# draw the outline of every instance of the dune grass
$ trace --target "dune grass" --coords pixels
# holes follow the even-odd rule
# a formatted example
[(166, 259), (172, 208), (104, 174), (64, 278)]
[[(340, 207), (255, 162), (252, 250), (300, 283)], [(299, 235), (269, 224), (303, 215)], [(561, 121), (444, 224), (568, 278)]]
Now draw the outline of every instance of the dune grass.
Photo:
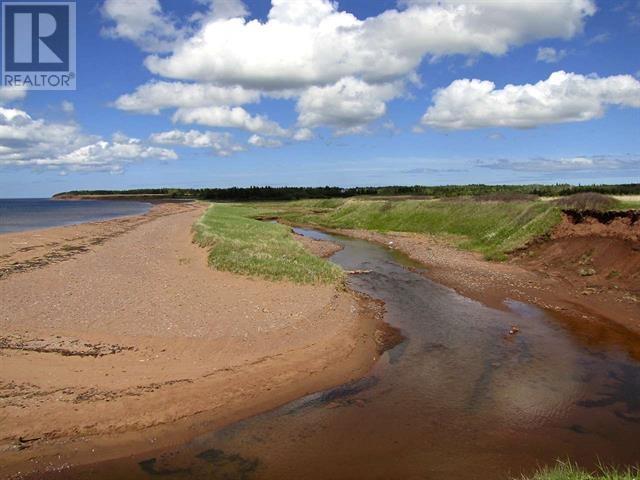
[(460, 248), (478, 251), (491, 259), (504, 259), (508, 252), (523, 246), (529, 241), (550, 231), (561, 219), (561, 210), (549, 202), (535, 201), (476, 201), (472, 199), (387, 201), (352, 199), (340, 203), (333, 208), (307, 204), (303, 201), (271, 205), (272, 213), (292, 222), (312, 224), (332, 228), (364, 229), (385, 232), (393, 231), (437, 234), (457, 239), (456, 243)]
[(339, 267), (306, 251), (304, 247), (293, 238), (288, 227), (275, 223), (258, 221), (253, 218), (260, 212), (252, 205), (226, 204), (213, 204), (194, 225), (194, 240), (202, 246), (210, 247), (209, 262), (216, 269), (260, 277), (272, 280), (288, 280), (298, 283), (311, 284), (318, 283), (329, 284), (342, 282), (344, 273)]
[(533, 476), (529, 477), (522, 476), (522, 480), (640, 480), (640, 471), (636, 468), (631, 468), (621, 471), (605, 467), (601, 467), (595, 472), (589, 472), (581, 469), (574, 464), (568, 461), (558, 461), (555, 466), (543, 468), (537, 471)]

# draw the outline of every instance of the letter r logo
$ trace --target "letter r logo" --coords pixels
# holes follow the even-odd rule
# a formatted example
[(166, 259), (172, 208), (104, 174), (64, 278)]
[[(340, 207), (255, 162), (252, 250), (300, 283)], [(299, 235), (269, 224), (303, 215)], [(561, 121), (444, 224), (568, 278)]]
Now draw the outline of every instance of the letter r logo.
[(37, 63), (61, 63), (63, 62), (47, 45), (43, 39), (51, 36), (55, 33), (57, 24), (55, 17), (48, 13), (39, 13), (36, 25), (39, 29), (34, 38), (33, 25), (33, 14), (29, 13), (16, 13), (14, 16), (14, 63), (33, 63), (33, 40), (38, 39), (38, 56)]
[(2, 16), (0, 35), (2, 42), (2, 65), (0, 85), (22, 87), (32, 90), (76, 90), (76, 2), (72, 0), (0, 0)]
[(46, 3), (32, 3), (26, 2), (22, 4), (13, 3), (4, 5), (4, 61), (5, 71), (12, 72), (46, 71), (51, 72), (69, 70), (70, 44), (69, 32), (70, 8), (68, 4)]

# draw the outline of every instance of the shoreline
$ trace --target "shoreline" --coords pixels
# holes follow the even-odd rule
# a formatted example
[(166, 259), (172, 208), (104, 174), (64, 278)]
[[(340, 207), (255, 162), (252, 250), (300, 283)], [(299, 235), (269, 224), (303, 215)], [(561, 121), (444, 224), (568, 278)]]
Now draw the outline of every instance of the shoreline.
[[(105, 218), (99, 218), (91, 220), (86, 220), (70, 221), (67, 223), (62, 223), (57, 225), (37, 226), (31, 226), (25, 229), (16, 230), (0, 231), (0, 240), (5, 236), (24, 234), (32, 232), (42, 232), (50, 230), (81, 225), (96, 224), (130, 218), (134, 218), (143, 217), (151, 213), (154, 208), (166, 202), (147, 201), (131, 200), (130, 203), (137, 203), (146, 205), (146, 211), (141, 212), (121, 214)], [(6, 200), (44, 200), (54, 202), (77, 201), (109, 201), (105, 198), (101, 199), (96, 199), (68, 198), (70, 199), (50, 197), (52, 198), (20, 199), (22, 198), (12, 199), (3, 199)]]
[(180, 213), (190, 208), (194, 208), (196, 204), (183, 204), (184, 208), (179, 209), (161, 203), (152, 206), (148, 211), (142, 214), (121, 216), (111, 219), (79, 223), (14, 232), (7, 232), (0, 234), (0, 279), (5, 278), (11, 274), (37, 268), (71, 258), (80, 253), (84, 253), (108, 240), (119, 236), (139, 226), (164, 216)]
[(331, 287), (301, 286), (284, 282), (268, 282), (213, 270), (206, 264), (207, 252), (192, 243), (191, 225), (204, 209), (198, 204), (160, 204), (144, 215), (32, 232), (15, 233), (11, 242), (2, 237), (0, 292), (3, 297), (0, 382), (0, 413), (5, 418), (0, 446), (0, 464), (7, 479), (75, 466), (168, 447), (204, 432), (365, 375), (381, 352), (380, 339), (385, 337), (380, 303)]

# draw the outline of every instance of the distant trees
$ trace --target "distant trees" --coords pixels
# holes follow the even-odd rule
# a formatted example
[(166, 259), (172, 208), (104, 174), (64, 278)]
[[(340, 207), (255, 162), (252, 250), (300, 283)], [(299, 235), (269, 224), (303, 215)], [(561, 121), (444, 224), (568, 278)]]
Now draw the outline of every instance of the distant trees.
[(523, 185), (495, 185), (471, 184), (466, 185), (422, 186), (392, 186), (343, 188), (334, 186), (314, 187), (273, 187), (265, 186), (190, 189), (168, 188), (117, 190), (79, 190), (61, 193), (56, 195), (150, 195), (181, 199), (197, 199), (223, 201), (278, 201), (307, 199), (342, 198), (365, 195), (372, 196), (393, 196), (404, 195), (442, 197), (497, 195), (504, 194), (515, 194), (545, 196), (566, 196), (584, 192), (593, 192), (610, 195), (640, 194), (640, 184), (600, 185), (572, 185), (566, 184), (544, 185), (539, 184)]

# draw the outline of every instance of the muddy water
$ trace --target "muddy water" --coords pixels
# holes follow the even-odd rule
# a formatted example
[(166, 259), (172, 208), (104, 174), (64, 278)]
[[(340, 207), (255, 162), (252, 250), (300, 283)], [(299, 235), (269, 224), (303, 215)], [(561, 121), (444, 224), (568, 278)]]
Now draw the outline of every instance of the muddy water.
[[(417, 265), (393, 251), (359, 240), (336, 238), (345, 248), (331, 258), (346, 269), (372, 270), (370, 274), (350, 276), (350, 287), (386, 302), (386, 321), (401, 329), (407, 340), (384, 354), (365, 379), (300, 399), (280, 408), (200, 437), (181, 447), (140, 461), (120, 460), (65, 474), (65, 478), (99, 478), (236, 479), (508, 479), (558, 458), (569, 457), (588, 467), (599, 463), (626, 465), (640, 462), (640, 364), (628, 358), (621, 349), (588, 346), (540, 309), (516, 302), (507, 302), (508, 312), (487, 308), (427, 279)], [(323, 233), (301, 230), (301, 234), (325, 238)], [(508, 335), (512, 324), (520, 328), (518, 335)]]

